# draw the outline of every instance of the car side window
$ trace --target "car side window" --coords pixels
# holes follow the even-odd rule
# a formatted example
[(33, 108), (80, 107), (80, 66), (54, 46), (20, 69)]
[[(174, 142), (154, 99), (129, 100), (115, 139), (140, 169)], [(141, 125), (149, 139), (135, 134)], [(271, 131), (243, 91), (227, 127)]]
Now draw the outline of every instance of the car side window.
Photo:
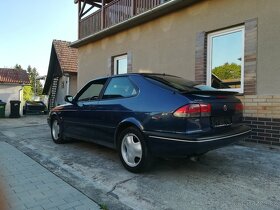
[(127, 77), (114, 77), (116, 78), (112, 78), (107, 87), (103, 95), (103, 99), (123, 98), (129, 97), (137, 95), (138, 90)]
[(101, 91), (103, 88), (106, 82), (106, 79), (101, 79), (103, 80), (98, 80), (91, 83), (81, 94), (78, 98), (77, 100), (78, 102), (83, 101), (87, 101), (94, 100), (98, 99), (99, 96)]

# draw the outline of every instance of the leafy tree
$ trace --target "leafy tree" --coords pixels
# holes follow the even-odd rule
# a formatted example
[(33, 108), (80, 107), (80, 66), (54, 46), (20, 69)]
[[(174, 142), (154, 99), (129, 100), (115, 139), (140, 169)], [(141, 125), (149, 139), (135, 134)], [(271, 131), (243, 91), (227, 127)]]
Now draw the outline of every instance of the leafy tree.
[(15, 67), (15, 69), (22, 70), (23, 70), (21, 66), (22, 65), (16, 64)]
[(24, 86), (23, 89), (23, 97), (24, 101), (30, 101), (32, 98), (33, 94), (32, 89), (30, 85), (26, 86)]
[[(38, 73), (36, 68), (33, 68), (29, 65), (27, 69), (27, 73), (28, 73), (31, 85), (32, 92), (37, 95), (42, 95), (42, 91), (43, 91), (42, 85), (39, 80), (36, 80), (36, 79), (39, 75), (39, 73)], [(36, 87), (36, 91), (35, 89)]]
[(219, 79), (223, 80), (232, 79), (240, 79), (241, 77), (241, 65), (234, 63), (228, 64), (230, 63), (224, 63), (226, 64), (217, 67), (212, 70), (212, 73), (216, 75)]
[[(36, 77), (40, 76), (39, 75), (36, 68), (33, 68), (29, 65), (27, 69), (27, 71), (29, 78), (31, 84), (28, 86), (24, 86), (23, 91), (23, 97), (25, 101), (30, 100), (31, 100), (33, 95), (41, 95), (43, 90), (42, 85), (39, 80), (36, 80)], [(16, 64), (15, 67), (15, 69), (23, 70), (21, 66), (22, 65)], [(35, 89), (36, 87), (36, 91), (35, 93)]]
[[(27, 101), (32, 99), (33, 94), (32, 89), (30, 85), (26, 86), (24, 86), (23, 89), (23, 97), (24, 101)], [(22, 65), (16, 64), (14, 68), (19, 70), (23, 70), (21, 66)]]

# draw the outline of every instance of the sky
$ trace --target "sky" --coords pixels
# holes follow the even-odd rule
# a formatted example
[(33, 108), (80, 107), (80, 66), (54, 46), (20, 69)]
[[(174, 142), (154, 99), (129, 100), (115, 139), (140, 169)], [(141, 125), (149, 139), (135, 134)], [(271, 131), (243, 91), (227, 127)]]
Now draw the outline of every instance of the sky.
[(73, 41), (77, 40), (78, 30), (77, 5), (74, 4), (74, 0), (49, 0), (45, 1), (41, 0), (22, 0), (10, 1), (0, 0), (0, 68), (12, 68), (17, 64), (21, 65), (23, 69), (27, 69), (28, 65), (36, 68), (40, 76), (46, 75), (47, 74), (52, 42), (53, 39), (69, 41)]
[(220, 66), (226, 63), (226, 62), (231, 63), (241, 64), (241, 60), (237, 60), (242, 57), (242, 53), (243, 49), (242, 44), (242, 32), (238, 31), (238, 32), (231, 33), (223, 36), (218, 36), (214, 38), (213, 37), (212, 56), (212, 69), (213, 69), (218, 66)]

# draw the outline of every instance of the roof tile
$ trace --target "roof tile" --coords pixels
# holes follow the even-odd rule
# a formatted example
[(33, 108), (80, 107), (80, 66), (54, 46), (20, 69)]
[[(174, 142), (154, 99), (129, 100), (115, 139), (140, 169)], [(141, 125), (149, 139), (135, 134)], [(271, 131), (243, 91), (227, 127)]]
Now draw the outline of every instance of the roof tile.
[(53, 40), (53, 44), (58, 57), (58, 58), (61, 68), (63, 72), (77, 72), (78, 66), (77, 59), (78, 61), (78, 50), (69, 46), (72, 43), (70, 42), (59, 40)]
[(23, 84), (30, 84), (30, 81), (27, 72), (25, 70), (21, 70), (8, 68), (0, 68), (0, 83), (6, 83)]

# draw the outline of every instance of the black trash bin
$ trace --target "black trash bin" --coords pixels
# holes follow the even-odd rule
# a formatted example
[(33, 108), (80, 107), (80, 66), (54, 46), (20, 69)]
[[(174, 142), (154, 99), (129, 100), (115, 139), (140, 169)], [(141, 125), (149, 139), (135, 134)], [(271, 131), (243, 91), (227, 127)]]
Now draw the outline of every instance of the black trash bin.
[(6, 104), (4, 101), (3, 103), (1, 99), (0, 102), (0, 118), (4, 118), (5, 116), (5, 108)]
[(11, 109), (10, 118), (19, 118), (20, 116), (20, 112), (19, 114), (20, 110), (20, 104), (21, 102), (17, 100), (12, 100), (11, 99), (10, 104)]

